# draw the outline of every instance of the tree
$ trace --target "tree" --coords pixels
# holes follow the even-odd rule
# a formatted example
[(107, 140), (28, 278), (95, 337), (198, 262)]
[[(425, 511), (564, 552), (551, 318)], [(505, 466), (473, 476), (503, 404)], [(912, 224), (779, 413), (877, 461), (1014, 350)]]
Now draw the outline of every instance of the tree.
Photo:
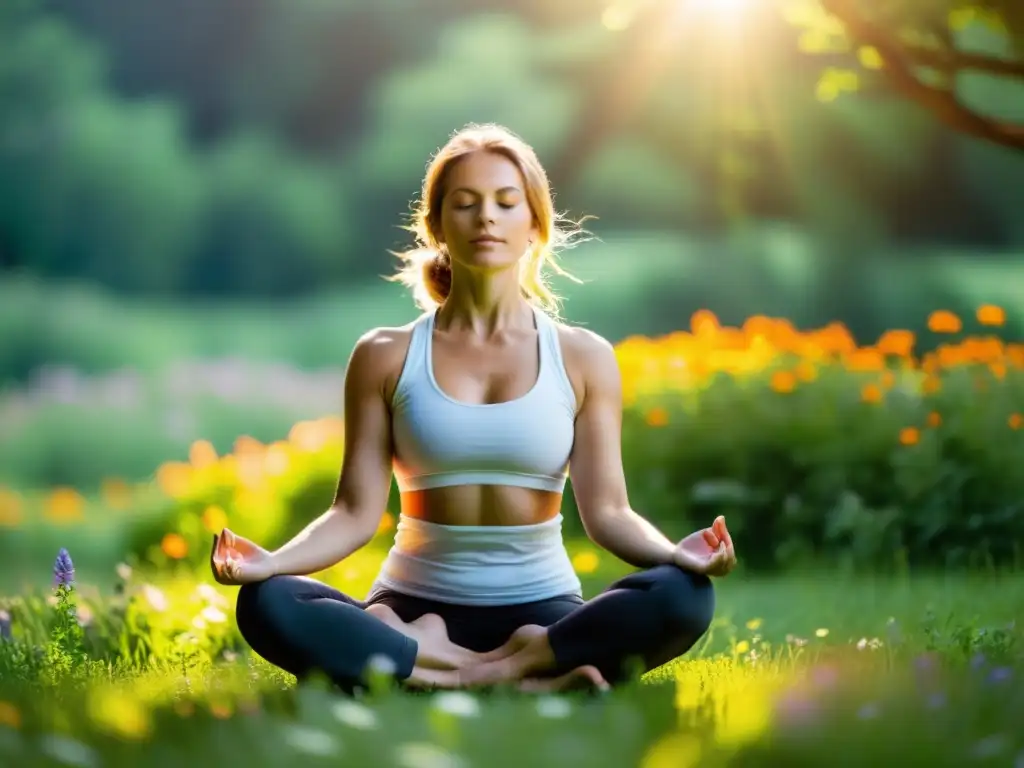
[[(964, 102), (958, 94), (959, 76), (970, 71), (1024, 82), (1024, 59), (1021, 55), (1024, 38), (1024, 7), (1016, 0), (1002, 0), (927, 2), (920, 0), (799, 0), (783, 9), (791, 22), (804, 29), (800, 42), (801, 48), (811, 53), (855, 54), (859, 68), (828, 68), (818, 86), (825, 99), (842, 92), (844, 81), (854, 90), (861, 86), (864, 74), (872, 74), (866, 87), (880, 87), (918, 104), (945, 125), (961, 133), (1019, 151), (1024, 151), (1024, 121), (1005, 120), (981, 113)], [(1010, 55), (969, 49), (963, 43), (963, 33), (972, 25), (980, 25), (1001, 36)]]

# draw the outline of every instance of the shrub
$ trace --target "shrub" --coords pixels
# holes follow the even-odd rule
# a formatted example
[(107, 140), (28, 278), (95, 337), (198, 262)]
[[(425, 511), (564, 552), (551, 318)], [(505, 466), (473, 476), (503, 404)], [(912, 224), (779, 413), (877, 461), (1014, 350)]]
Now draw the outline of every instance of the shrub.
[[(690, 330), (658, 338), (629, 338), (616, 347), (624, 388), (623, 450), (632, 506), (675, 538), (710, 522), (716, 514), (726, 514), (747, 566), (761, 570), (824, 561), (852, 568), (903, 565), (969, 565), (1016, 562), (1024, 526), (1024, 476), (1017, 469), (1024, 461), (1024, 347), (985, 335), (961, 336), (963, 321), (945, 311), (929, 317), (930, 332), (951, 336), (925, 355), (914, 356), (915, 335), (903, 330), (888, 331), (873, 345), (859, 347), (841, 324), (804, 332), (781, 320), (753, 316), (739, 328), (722, 327), (709, 312), (695, 314)], [(187, 461), (164, 463), (155, 476), (163, 506), (133, 527), (129, 546), (137, 556), (181, 561), (204, 568), (212, 533), (225, 525), (269, 547), (280, 544), (329, 507), (341, 462), (344, 425), (336, 418), (295, 423), (286, 439), (265, 444), (243, 435), (230, 454), (219, 456), (208, 441), (193, 443)], [(977, 310), (981, 326), (1001, 325), (1004, 313), (993, 306)], [(581, 533), (571, 492), (565, 494), (568, 533)], [(390, 529), (399, 505), (394, 485), (381, 533)]]

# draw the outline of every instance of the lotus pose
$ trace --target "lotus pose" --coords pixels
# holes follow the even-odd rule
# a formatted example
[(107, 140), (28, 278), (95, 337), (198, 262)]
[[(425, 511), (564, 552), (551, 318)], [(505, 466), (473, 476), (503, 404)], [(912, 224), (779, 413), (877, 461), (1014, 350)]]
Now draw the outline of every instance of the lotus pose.
[[(622, 389), (613, 346), (592, 332), (556, 321), (558, 304), (544, 280), (545, 267), (557, 269), (554, 252), (583, 230), (561, 227), (544, 170), (531, 147), (500, 125), (471, 125), (454, 135), (430, 162), (412, 228), (419, 242), (395, 277), (411, 288), (422, 314), (407, 326), (372, 330), (355, 343), (344, 382), (344, 454), (336, 496), (326, 512), (273, 553), (227, 529), (214, 538), (210, 565), (218, 582), (240, 585), (236, 615), (242, 636), (259, 656), (301, 678), (320, 671), (345, 691), (362, 688), (373, 659), (387, 659), (397, 680), (408, 686), (451, 688), (508, 684), (529, 690), (561, 689), (576, 684), (606, 688), (685, 653), (707, 631), (715, 609), (711, 576), (725, 576), (737, 561), (723, 517), (675, 544), (629, 507), (621, 455)], [(385, 508), (393, 472), (402, 497), (394, 542), (365, 600), (357, 600), (308, 576), (337, 563), (372, 540)], [(564, 546), (560, 505), (567, 476), (588, 538), (637, 570), (587, 601)]]

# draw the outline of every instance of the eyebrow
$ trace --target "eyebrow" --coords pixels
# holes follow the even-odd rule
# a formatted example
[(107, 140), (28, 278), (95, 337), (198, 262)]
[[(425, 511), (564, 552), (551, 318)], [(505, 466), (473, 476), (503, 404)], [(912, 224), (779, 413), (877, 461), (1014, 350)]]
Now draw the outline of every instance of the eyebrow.
[[(453, 189), (450, 194), (455, 194), (459, 192), (464, 192), (475, 195), (479, 195), (479, 191), (464, 187), (458, 187), (460, 188)], [(496, 191), (499, 193), (510, 192), (522, 192), (517, 186), (505, 186)]]

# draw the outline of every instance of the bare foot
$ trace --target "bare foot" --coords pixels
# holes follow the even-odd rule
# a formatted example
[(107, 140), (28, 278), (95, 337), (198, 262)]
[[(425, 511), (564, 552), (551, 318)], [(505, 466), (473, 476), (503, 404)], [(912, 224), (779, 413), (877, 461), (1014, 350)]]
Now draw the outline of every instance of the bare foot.
[(407, 624), (389, 607), (375, 603), (364, 610), (403, 634), (415, 640), (419, 646), (415, 665), (424, 669), (449, 670), (462, 668), (480, 663), (482, 655), (457, 645), (450, 640), (444, 620), (438, 614), (426, 614)]
[(591, 665), (583, 665), (557, 677), (551, 678), (527, 678), (521, 681), (517, 687), (520, 691), (533, 693), (578, 690), (609, 690), (610, 686), (597, 668)]
[(545, 627), (538, 625), (524, 625), (515, 631), (503, 645), (489, 652), (478, 654), (477, 663), (482, 663), (500, 660), (518, 653), (530, 642), (546, 632)]

